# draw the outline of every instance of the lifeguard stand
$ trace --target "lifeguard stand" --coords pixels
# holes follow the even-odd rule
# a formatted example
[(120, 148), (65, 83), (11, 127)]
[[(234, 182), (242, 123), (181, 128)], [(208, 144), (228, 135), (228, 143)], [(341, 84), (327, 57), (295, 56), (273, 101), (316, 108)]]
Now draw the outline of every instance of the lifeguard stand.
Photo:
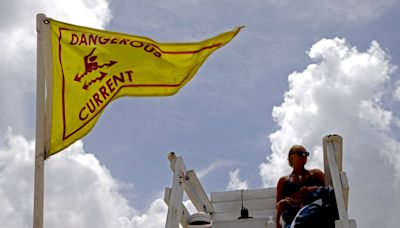
[[(276, 188), (267, 188), (244, 190), (217, 192), (211, 192), (210, 199), (205, 192), (195, 172), (192, 169), (187, 171), (182, 158), (171, 152), (168, 157), (173, 173), (173, 177), (172, 188), (168, 187), (165, 190), (164, 200), (168, 206), (168, 213), (165, 228), (179, 228), (179, 223), (185, 228), (275, 228), (276, 202)], [(354, 219), (349, 219), (348, 214), (348, 201), (349, 187), (346, 173), (342, 171), (342, 137), (338, 135), (329, 135), (323, 138), (325, 186), (333, 186), (338, 210), (339, 220), (335, 221), (335, 228), (357, 228), (356, 223)], [(182, 202), (184, 190), (198, 212), (190, 214)]]

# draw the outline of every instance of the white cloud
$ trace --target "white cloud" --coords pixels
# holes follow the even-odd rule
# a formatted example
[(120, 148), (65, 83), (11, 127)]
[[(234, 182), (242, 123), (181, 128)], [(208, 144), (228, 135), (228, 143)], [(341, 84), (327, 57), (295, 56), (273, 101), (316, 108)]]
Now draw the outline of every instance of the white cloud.
[(247, 181), (242, 181), (239, 174), (240, 173), (240, 169), (238, 167), (237, 169), (231, 172), (231, 170), (229, 173), (230, 179), (227, 186), (227, 190), (233, 190), (244, 189), (248, 189), (248, 185)]
[(387, 11), (390, 10), (393, 5), (396, 4), (396, 0), (386, 0), (382, 1), (364, 0), (340, 0), (332, 1), (326, 0), (322, 2), (325, 8), (333, 13), (333, 15), (342, 16), (349, 21), (363, 21), (375, 19), (377, 18)]
[(397, 88), (394, 90), (393, 95), (394, 99), (398, 101), (400, 101), (400, 82), (397, 83)]
[[(83, 152), (83, 142), (79, 141), (65, 151), (50, 158), (45, 162), (45, 198), (44, 221), (44, 227), (56, 227), (60, 228), (67, 227), (85, 228), (89, 227), (122, 228), (134, 228), (139, 227), (154, 228), (162, 227), (165, 222), (167, 210), (165, 203), (160, 199), (156, 199), (145, 214), (140, 214), (133, 208), (129, 206), (127, 200), (119, 193), (120, 187), (124, 185), (113, 178), (108, 169), (101, 165), (94, 155)], [(0, 210), (0, 224), (5, 227), (22, 228), (32, 227), (33, 189), (33, 175), (34, 143), (21, 136), (16, 136), (9, 133), (2, 137), (6, 139), (0, 143), (0, 196), (2, 200), (2, 210)]]
[(5, 227), (13, 227), (18, 228), (30, 226), (32, 218), (32, 205), (33, 199), (31, 198), (33, 190), (33, 162), (33, 143), (26, 141), (22, 136), (13, 137), (1, 135), (3, 137), (10, 138), (5, 141), (1, 141), (0, 148), (0, 196), (2, 200), (2, 210), (0, 210), (0, 223)]
[[(302, 144), (312, 152), (308, 166), (323, 169), (321, 142), (322, 137), (328, 134), (335, 133), (342, 135), (344, 140), (344, 168), (348, 175), (350, 184), (350, 214), (357, 219), (358, 227), (395, 227), (400, 221), (398, 217), (392, 215), (399, 212), (400, 208), (393, 200), (400, 200), (396, 193), (400, 186), (400, 182), (398, 178), (400, 173), (400, 142), (393, 137), (391, 130), (396, 124), (397, 116), (392, 112), (384, 108), (383, 91), (391, 89), (390, 85), (393, 79), (391, 75), (393, 68), (389, 62), (389, 58), (377, 42), (373, 41), (368, 51), (362, 52), (351, 46), (343, 39), (322, 39), (311, 47), (308, 55), (316, 62), (306, 67), (302, 72), (295, 72), (289, 75), (289, 89), (285, 94), (283, 103), (273, 109), (272, 116), (279, 126), (278, 130), (270, 135), (272, 153), (260, 167), (260, 172), (265, 186), (275, 186), (279, 177), (290, 172), (290, 168), (287, 164), (287, 154), (290, 146), (294, 144)], [(382, 219), (391, 215), (391, 219), (386, 220)]]
[(12, 126), (16, 132), (20, 132), (26, 135), (32, 134), (33, 130), (33, 122), (35, 97), (36, 65), (36, 14), (41, 12), (48, 16), (58, 20), (63, 20), (73, 23), (100, 28), (104, 27), (111, 19), (111, 15), (107, 0), (100, 0), (90, 1), (80, 0), (60, 1), (40, 0), (36, 1), (24, 0), (18, 0), (5, 2), (0, 9), (0, 48), (3, 56), (0, 60), (0, 76), (3, 80), (0, 84), (0, 105), (2, 107), (2, 115), (0, 118), (0, 130), (4, 130), (7, 126)]
[(303, 1), (297, 1), (295, 2), (287, 0), (268, 0), (268, 2), (274, 6), (281, 8), (289, 9), (290, 12), (300, 18), (317, 18), (320, 20), (342, 22), (351, 22), (364, 23), (378, 18), (391, 9), (398, 2), (395, 0), (384, 0), (380, 1), (368, 0), (337, 0), (333, 1), (329, 0)]
[(126, 220), (126, 224), (120, 228), (138, 228), (142, 227), (151, 228), (157, 228), (164, 227), (166, 219), (167, 211), (167, 207), (162, 199), (157, 199), (151, 204), (150, 208), (146, 213), (146, 214), (135, 216), (130, 220)]
[(225, 167), (230, 166), (235, 164), (235, 162), (223, 160), (219, 160), (212, 162), (210, 165), (202, 169), (197, 172), (196, 172), (199, 178), (206, 176), (212, 172), (218, 169), (224, 168)]
[[(127, 200), (120, 195), (118, 183), (112, 178), (108, 169), (100, 165), (99, 161), (91, 154), (84, 153), (82, 142), (78, 142), (62, 153), (49, 159), (46, 163), (45, 172), (46, 183), (45, 188), (45, 196), (47, 200), (45, 202), (45, 226), (50, 227), (119, 227), (120, 222), (119, 217), (128, 217), (135, 212), (128, 205)], [(63, 225), (59, 225), (60, 221), (66, 221)]]

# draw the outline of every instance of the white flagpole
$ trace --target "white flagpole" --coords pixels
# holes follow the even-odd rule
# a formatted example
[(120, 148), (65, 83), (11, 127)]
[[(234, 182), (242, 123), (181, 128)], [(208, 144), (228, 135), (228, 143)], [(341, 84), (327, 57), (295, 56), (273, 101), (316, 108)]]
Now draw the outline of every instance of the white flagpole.
[(36, 94), (37, 92), (36, 103), (36, 133), (35, 156), (35, 164), (34, 187), (34, 197), (33, 220), (33, 228), (43, 228), (44, 188), (44, 171), (45, 149), (45, 126), (46, 120), (45, 113), (46, 89), (45, 78), (46, 68), (46, 59), (48, 59), (48, 54), (43, 45), (51, 45), (48, 43), (50, 38), (49, 33), (49, 27), (47, 19), (44, 14), (38, 14), (36, 18), (37, 38), (37, 87)]

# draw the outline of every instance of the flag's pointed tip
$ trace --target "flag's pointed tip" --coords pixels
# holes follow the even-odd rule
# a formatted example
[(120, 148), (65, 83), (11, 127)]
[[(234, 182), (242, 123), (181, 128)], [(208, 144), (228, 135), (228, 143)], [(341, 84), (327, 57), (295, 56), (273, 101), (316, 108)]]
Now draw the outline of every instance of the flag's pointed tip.
[(234, 31), (236, 32), (236, 34), (240, 32), (240, 31), (247, 26), (244, 25), (240, 25), (239, 27), (238, 25)]
[(231, 31), (234, 32), (235, 37), (242, 29), (246, 27), (245, 25), (239, 25), (241, 26), (237, 26), (234, 30)]

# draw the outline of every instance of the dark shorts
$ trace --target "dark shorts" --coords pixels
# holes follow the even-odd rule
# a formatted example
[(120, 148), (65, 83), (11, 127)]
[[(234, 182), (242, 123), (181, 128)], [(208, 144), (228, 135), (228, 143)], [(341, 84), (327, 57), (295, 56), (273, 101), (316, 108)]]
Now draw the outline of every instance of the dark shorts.
[(282, 214), (282, 218), (285, 222), (285, 228), (289, 228), (290, 226), (290, 225), (298, 212), (301, 208), (300, 206), (296, 205), (287, 205), (284, 210)]

